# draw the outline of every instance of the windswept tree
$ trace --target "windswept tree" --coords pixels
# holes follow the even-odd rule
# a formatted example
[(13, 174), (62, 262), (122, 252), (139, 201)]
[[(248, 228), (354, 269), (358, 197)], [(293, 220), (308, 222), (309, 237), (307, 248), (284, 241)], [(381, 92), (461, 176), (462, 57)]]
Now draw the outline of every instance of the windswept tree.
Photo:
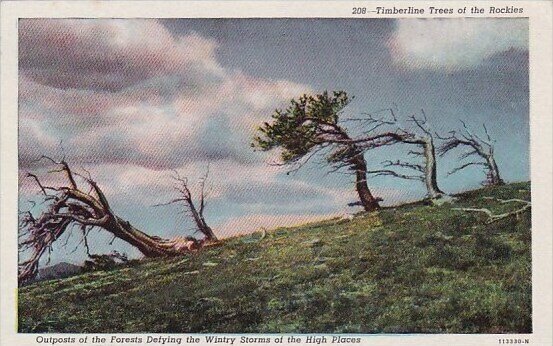
[[(84, 175), (73, 171), (65, 160), (57, 161), (43, 155), (42, 160), (47, 160), (57, 168), (49, 172), (53, 174), (62, 174), (66, 182), (60, 186), (48, 186), (43, 184), (38, 176), (32, 173), (27, 173), (28, 177), (36, 182), (42, 194), (43, 200), (40, 214), (35, 216), (31, 211), (20, 212), (19, 243), (20, 258), (25, 258), (20, 261), (18, 275), (19, 282), (24, 282), (36, 276), (41, 257), (52, 250), (52, 246), (63, 234), (72, 232), (76, 229), (81, 231), (82, 242), (90, 256), (87, 237), (91, 230), (96, 228), (110, 233), (113, 237), (124, 241), (135, 247), (146, 257), (159, 257), (180, 255), (189, 251), (189, 247), (183, 245), (181, 239), (166, 239), (149, 235), (134, 227), (127, 221), (117, 215), (110, 205), (106, 196), (97, 183), (91, 178), (90, 174)], [(203, 215), (204, 200), (201, 196), (201, 206), (198, 212), (199, 218), (194, 220), (199, 223), (198, 228), (204, 235), (203, 242), (217, 240), (211, 229), (206, 225)], [(182, 200), (190, 207), (194, 207), (186, 181), (182, 181), (179, 190), (183, 195)]]
[(448, 175), (454, 174), (466, 168), (473, 166), (479, 166), (483, 167), (486, 174), (486, 180), (482, 183), (485, 185), (503, 185), (504, 183), (500, 175), (499, 169), (494, 156), (494, 141), (483, 123), (483, 129), (486, 137), (484, 138), (472, 132), (465, 122), (461, 121), (463, 128), (461, 132), (453, 131), (449, 132), (448, 136), (439, 137), (443, 142), (438, 151), (441, 157), (450, 151), (458, 147), (463, 147), (469, 149), (460, 155), (460, 161), (470, 158), (470, 161), (463, 163), (448, 173)]
[(259, 129), (259, 134), (254, 137), (252, 146), (263, 151), (269, 151), (277, 148), (281, 149), (281, 163), (299, 168), (318, 153), (324, 153), (327, 163), (336, 169), (345, 168), (354, 173), (356, 178), (355, 186), (359, 197), (360, 203), (366, 211), (372, 211), (379, 208), (379, 198), (374, 197), (369, 188), (366, 181), (367, 164), (363, 153), (371, 146), (384, 145), (387, 139), (385, 137), (357, 139), (352, 138), (345, 127), (340, 124), (340, 116), (345, 107), (349, 104), (350, 99), (345, 91), (338, 91), (331, 94), (326, 92), (312, 96), (304, 95), (291, 101), (289, 107), (283, 110), (276, 110), (272, 117), (272, 122), (265, 122)]
[[(382, 118), (377, 118), (370, 114), (366, 114), (365, 122), (373, 126), (373, 128), (384, 126), (391, 127), (390, 132), (385, 133), (397, 143), (409, 144), (417, 149), (407, 151), (409, 155), (420, 160), (419, 162), (409, 162), (398, 160), (388, 160), (383, 162), (384, 169), (373, 170), (366, 172), (373, 176), (390, 176), (403, 179), (420, 181), (424, 183), (427, 190), (427, 194), (430, 199), (438, 199), (445, 195), (438, 185), (436, 151), (433, 134), (429, 127), (425, 112), (422, 109), (419, 117), (412, 115), (407, 120), (415, 126), (406, 129), (401, 126), (393, 110), (389, 109), (390, 116), (388, 119)], [(402, 171), (415, 172), (413, 173), (402, 173)]]
[(196, 227), (195, 232), (203, 234), (205, 241), (217, 241), (217, 238), (213, 231), (206, 221), (204, 215), (207, 194), (206, 185), (209, 174), (209, 167), (208, 167), (204, 176), (200, 180), (200, 185), (198, 201), (199, 207), (197, 207), (189, 186), (188, 178), (184, 177), (181, 177), (179, 173), (175, 171), (172, 177), (175, 183), (174, 189), (179, 192), (180, 196), (166, 203), (157, 204), (156, 206), (161, 206), (173, 204), (182, 204), (184, 213), (192, 219)]

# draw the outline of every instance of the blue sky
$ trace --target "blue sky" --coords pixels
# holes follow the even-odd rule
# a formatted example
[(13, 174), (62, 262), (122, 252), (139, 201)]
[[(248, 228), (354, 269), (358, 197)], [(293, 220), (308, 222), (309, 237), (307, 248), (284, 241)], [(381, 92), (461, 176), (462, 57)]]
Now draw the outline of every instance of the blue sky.
[[(59, 178), (45, 173), (49, 167), (32, 161), (42, 154), (61, 156), (60, 140), (67, 159), (76, 169), (87, 168), (103, 188), (117, 213), (148, 233), (170, 237), (188, 232), (192, 225), (178, 213), (179, 206), (153, 208), (154, 204), (175, 198), (169, 177), (172, 169), (196, 182), (210, 165), (211, 192), (206, 213), (207, 220), (221, 237), (268, 227), (288, 225), (352, 211), (346, 204), (356, 200), (350, 175), (328, 173), (319, 165), (309, 164), (295, 174), (285, 175), (285, 170), (267, 164), (278, 159), (277, 153), (254, 153), (249, 145), (256, 127), (277, 108), (285, 107), (293, 96), (326, 90), (344, 90), (355, 97), (345, 114), (354, 116), (394, 106), (403, 117), (424, 109), (433, 128), (442, 133), (459, 128), (462, 119), (478, 133), (484, 122), (497, 142), (496, 157), (505, 181), (529, 180), (528, 24), (526, 19), (209, 19), (127, 20), (36, 20), (20, 20), (20, 194), (21, 208), (26, 208), (26, 200), (37, 194), (37, 188), (22, 174), (28, 170), (38, 173), (51, 183), (59, 183)], [(426, 194), (422, 183), (381, 177), (368, 180), (371, 188), (389, 204), (420, 198)], [(457, 164), (459, 151), (438, 160), (439, 184), (446, 193), (478, 187), (485, 176), (477, 167), (449, 177), (445, 174)], [(366, 153), (369, 168), (378, 168), (382, 160), (404, 157), (408, 148), (395, 145)], [(84, 249), (70, 253), (79, 240), (78, 232), (70, 239), (68, 248), (54, 251), (52, 262), (82, 260)], [(97, 231), (91, 241), (100, 252), (115, 248), (137, 254), (119, 241), (108, 247), (109, 236)], [(360, 129), (350, 128), (357, 135)]]

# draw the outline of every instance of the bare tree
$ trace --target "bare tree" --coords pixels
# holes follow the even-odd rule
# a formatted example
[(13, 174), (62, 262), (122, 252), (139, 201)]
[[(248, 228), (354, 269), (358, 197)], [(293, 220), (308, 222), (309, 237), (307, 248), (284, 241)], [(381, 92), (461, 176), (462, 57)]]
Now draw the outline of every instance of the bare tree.
[[(402, 143), (411, 145), (418, 148), (414, 150), (409, 150), (409, 155), (418, 158), (422, 158), (422, 163), (415, 163), (398, 160), (393, 161), (389, 160), (382, 162), (385, 168), (381, 169), (367, 171), (367, 173), (373, 176), (390, 176), (403, 179), (422, 181), (425, 185), (429, 199), (437, 199), (442, 197), (446, 194), (438, 187), (436, 152), (433, 135), (428, 126), (425, 112), (421, 109), (421, 116), (417, 118), (414, 114), (408, 118), (408, 121), (414, 124), (414, 129), (406, 129), (401, 126), (392, 108), (389, 111), (392, 119), (377, 118), (369, 113), (364, 121), (372, 124), (374, 128), (387, 125), (394, 128), (394, 130), (385, 134), (394, 141), (390, 143)], [(414, 172), (414, 174), (408, 174), (400, 173), (402, 169)]]
[[(89, 255), (87, 236), (92, 229), (97, 228), (112, 234), (114, 238), (120, 239), (135, 247), (146, 257), (157, 257), (181, 255), (190, 249), (181, 245), (178, 241), (149, 235), (132, 226), (129, 222), (115, 214), (102, 190), (89, 174), (85, 176), (71, 170), (65, 160), (58, 161), (44, 155), (39, 160), (47, 160), (57, 167), (52, 173), (62, 174), (67, 182), (61, 186), (45, 186), (37, 175), (28, 172), (27, 176), (35, 181), (43, 195), (45, 206), (37, 217), (30, 211), (22, 212), (20, 216), (19, 239), (19, 248), (20, 256), (26, 254), (27, 258), (19, 263), (18, 280), (23, 282), (33, 278), (38, 272), (39, 260), (46, 252), (50, 253), (53, 243), (57, 240), (66, 232), (71, 232), (75, 226), (82, 231), (82, 241)], [(202, 228), (207, 239), (216, 240), (211, 229)], [(202, 215), (202, 224), (206, 225)], [(80, 186), (77, 181), (82, 182)]]
[(204, 235), (203, 242), (208, 242), (217, 241), (217, 238), (212, 229), (208, 225), (205, 219), (204, 214), (206, 203), (207, 192), (206, 189), (206, 185), (209, 174), (209, 167), (208, 167), (204, 176), (200, 180), (199, 203), (199, 208), (196, 207), (192, 194), (189, 187), (188, 178), (180, 176), (178, 172), (175, 171), (172, 177), (176, 184), (174, 188), (181, 196), (166, 203), (157, 204), (156, 206), (161, 206), (179, 203), (183, 203), (185, 208), (184, 210), (193, 220), (196, 226), (196, 232), (202, 233)]
[(484, 123), (483, 128), (486, 138), (483, 138), (478, 135), (471, 132), (465, 122), (461, 121), (464, 130), (460, 132), (453, 131), (449, 132), (449, 136), (437, 136), (445, 142), (440, 146), (438, 152), (441, 157), (450, 151), (460, 146), (468, 147), (469, 150), (464, 153), (460, 156), (460, 161), (469, 158), (479, 157), (482, 161), (472, 160), (462, 164), (448, 173), (450, 175), (458, 172), (470, 166), (483, 166), (486, 173), (486, 179), (483, 184), (486, 185), (502, 185), (504, 182), (500, 175), (499, 169), (494, 156), (494, 141), (491, 137)]

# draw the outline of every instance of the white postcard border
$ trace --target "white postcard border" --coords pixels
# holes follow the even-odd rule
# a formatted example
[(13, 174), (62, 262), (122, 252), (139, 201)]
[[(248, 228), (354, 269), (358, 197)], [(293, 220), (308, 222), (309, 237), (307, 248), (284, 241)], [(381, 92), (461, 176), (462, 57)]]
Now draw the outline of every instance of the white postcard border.
[[(490, 345), (499, 344), (499, 339), (529, 339), (531, 345), (552, 345), (552, 197), (552, 129), (553, 125), (552, 86), (552, 3), (547, 1), (379, 1), (162, 1), (31, 1), (1, 2), (1, 124), (0, 147), (1, 153), (0, 182), (1, 213), (0, 236), (1, 313), (0, 322), (0, 345), (37, 345), (37, 336), (45, 334), (17, 334), (17, 231), (17, 97), (18, 93), (17, 46), (17, 18), (232, 18), (362, 18), (351, 14), (352, 7), (362, 6), (367, 8), (386, 7), (428, 6), (460, 8), (465, 7), (513, 6), (524, 8), (523, 14), (507, 14), (499, 17), (528, 17), (530, 22), (530, 102), (532, 211), (533, 333), (517, 335), (509, 334), (457, 334), (360, 335), (363, 345)], [(457, 14), (438, 16), (426, 13), (422, 16), (404, 15), (385, 15), (366, 14), (363, 18), (424, 18), (493, 17), (490, 15), (471, 15)], [(74, 337), (78, 340), (81, 334), (48, 334), (48, 336)], [(206, 345), (202, 342), (194, 345)]]

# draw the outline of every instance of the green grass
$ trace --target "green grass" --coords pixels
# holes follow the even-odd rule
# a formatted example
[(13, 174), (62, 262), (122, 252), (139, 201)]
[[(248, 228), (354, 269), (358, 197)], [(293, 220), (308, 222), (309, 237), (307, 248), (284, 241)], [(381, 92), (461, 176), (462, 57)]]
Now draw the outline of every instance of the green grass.
[(530, 183), (517, 183), (495, 188), (487, 188), (462, 194), (454, 205), (431, 206), (418, 203), (385, 209), (377, 213), (363, 215), (352, 220), (329, 220), (293, 228), (283, 228), (272, 231), (262, 241), (254, 241), (258, 235), (228, 239), (222, 244), (185, 257), (143, 261), (108, 271), (92, 272), (65, 279), (41, 282), (19, 288), (19, 332), (212, 332), (276, 332), (391, 333), (531, 333), (531, 230), (530, 213), (485, 225), (486, 215), (453, 210), (452, 207), (485, 207), (499, 213), (517, 205), (501, 204), (482, 197), (530, 199)]

